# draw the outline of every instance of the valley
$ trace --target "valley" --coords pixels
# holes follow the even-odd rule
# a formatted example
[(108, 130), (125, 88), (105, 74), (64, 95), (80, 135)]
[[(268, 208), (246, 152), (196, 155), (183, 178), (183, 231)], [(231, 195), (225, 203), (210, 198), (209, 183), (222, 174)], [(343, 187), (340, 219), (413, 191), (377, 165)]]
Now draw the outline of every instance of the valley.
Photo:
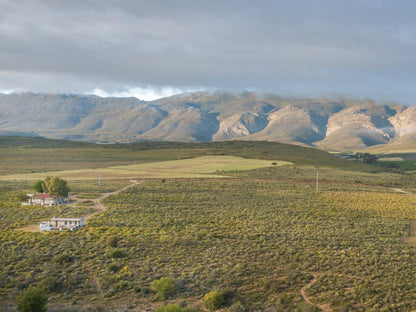
[[(269, 142), (167, 143), (159, 142), (101, 146), (93, 144), (35, 138), (1, 137), (0, 144), (2, 161), (9, 169), (2, 173), (0, 184), (0, 254), (0, 307), (2, 311), (14, 311), (15, 297), (25, 287), (32, 284), (44, 290), (48, 298), (48, 311), (162, 311), (176, 305), (183, 311), (208, 311), (203, 296), (215, 289), (225, 296), (221, 311), (409, 311), (415, 308), (414, 281), (408, 278), (416, 268), (413, 260), (416, 250), (409, 228), (416, 218), (414, 172), (395, 172), (390, 169), (342, 159), (315, 149)], [(72, 195), (83, 200), (68, 206), (45, 207), (20, 205), (22, 196), (31, 190), (33, 184), (41, 175), (66, 173), (68, 162), (72, 169), (90, 171), (92, 162), (96, 168), (89, 179), (66, 175)], [(52, 233), (30, 232), (20, 229), (54, 216), (79, 217), (90, 215), (86, 226), (77, 230)], [(174, 290), (162, 301), (152, 288), (153, 282), (167, 276), (174, 284)], [(16, 163), (31, 156), (35, 159), (25, 163), (27, 173), (20, 172)], [(105, 170), (114, 171), (131, 171), (130, 175), (105, 176)], [(188, 173), (209, 173), (205, 176), (181, 175), (186, 167)], [(97, 211), (94, 203), (98, 199), (107, 208)], [(148, 178), (144, 175), (142, 166), (156, 173)], [(319, 193), (315, 188), (317, 170), (319, 170)], [(100, 167), (103, 173), (100, 185), (96, 175)], [(158, 155), (159, 163), (148, 160), (151, 155)], [(140, 183), (133, 185), (130, 179), (134, 176)], [(117, 162), (126, 164), (121, 167), (114, 167)]]

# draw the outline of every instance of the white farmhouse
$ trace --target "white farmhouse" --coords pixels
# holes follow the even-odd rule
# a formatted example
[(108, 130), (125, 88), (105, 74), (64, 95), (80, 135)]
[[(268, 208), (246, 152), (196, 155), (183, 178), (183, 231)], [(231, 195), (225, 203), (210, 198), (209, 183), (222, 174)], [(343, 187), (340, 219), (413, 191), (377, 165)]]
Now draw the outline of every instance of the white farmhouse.
[(85, 225), (84, 223), (84, 219), (82, 218), (59, 218), (53, 217), (52, 219), (46, 222), (42, 222), (40, 225), (40, 229), (43, 231), (60, 230), (75, 230)]
[(68, 198), (62, 198), (52, 195), (45, 193), (40, 193), (31, 197), (31, 202), (33, 205), (50, 206), (54, 206), (59, 204), (63, 204), (68, 202)]

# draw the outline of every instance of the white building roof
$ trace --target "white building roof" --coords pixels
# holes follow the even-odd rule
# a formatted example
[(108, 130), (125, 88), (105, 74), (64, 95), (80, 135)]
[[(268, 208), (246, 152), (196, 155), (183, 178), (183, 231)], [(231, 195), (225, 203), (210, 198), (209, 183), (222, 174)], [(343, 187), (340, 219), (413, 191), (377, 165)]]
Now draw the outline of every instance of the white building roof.
[(56, 218), (54, 217), (50, 220), (53, 221), (81, 221), (82, 219), (82, 221), (85, 219), (81, 218)]

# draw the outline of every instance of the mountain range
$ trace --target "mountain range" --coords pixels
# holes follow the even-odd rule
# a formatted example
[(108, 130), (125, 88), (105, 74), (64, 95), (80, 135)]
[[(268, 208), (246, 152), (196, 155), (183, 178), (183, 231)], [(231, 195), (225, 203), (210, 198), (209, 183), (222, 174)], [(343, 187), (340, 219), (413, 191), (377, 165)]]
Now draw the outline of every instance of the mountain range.
[(150, 140), (161, 141), (201, 142), (231, 140), (263, 140), (317, 147), (328, 150), (339, 151), (363, 150), (369, 147), (384, 145), (392, 147), (400, 145), (411, 145), (416, 147), (416, 107), (390, 103), (379, 103), (369, 100), (357, 100), (345, 98), (329, 98), (313, 99), (280, 97), (276, 95), (261, 95), (249, 92), (238, 94), (223, 92), (212, 93), (198, 92), (173, 96), (152, 101), (142, 101), (135, 98), (105, 98), (89, 95), (74, 95), (23, 93), (0, 94), (0, 135), (42, 136), (52, 138), (100, 142), (129, 142)]

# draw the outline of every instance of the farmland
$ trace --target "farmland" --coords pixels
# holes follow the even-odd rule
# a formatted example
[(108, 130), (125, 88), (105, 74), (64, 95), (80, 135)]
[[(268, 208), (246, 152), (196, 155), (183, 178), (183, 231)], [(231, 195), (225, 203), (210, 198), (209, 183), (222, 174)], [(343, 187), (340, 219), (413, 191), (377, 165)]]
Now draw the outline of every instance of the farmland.
[[(412, 277), (416, 272), (416, 246), (404, 242), (409, 235), (409, 226), (416, 218), (415, 177), (412, 172), (394, 173), (387, 168), (375, 167), (338, 159), (319, 151), (269, 143), (237, 142), (189, 146), (156, 144), (124, 146), (58, 146), (67, 143), (46, 141), (39, 145), (10, 144), (2, 150), (2, 159), (8, 162), (0, 186), (0, 309), (6, 311), (14, 311), (15, 296), (30, 284), (44, 289), (49, 299), (49, 311), (151, 311), (163, 305), (173, 304), (207, 310), (203, 303), (203, 296), (214, 289), (222, 292), (226, 298), (222, 311), (410, 311), (416, 309), (416, 282)], [(131, 184), (128, 180), (134, 177), (142, 182), (101, 201), (107, 209), (93, 215), (86, 227), (74, 232), (45, 233), (25, 231), (21, 228), (53, 216), (79, 217), (95, 211), (87, 202), (73, 206), (42, 207), (20, 206), (22, 195), (30, 191), (34, 180), (47, 173), (68, 170), (66, 163), (72, 156), (75, 160), (68, 168), (83, 173), (102, 167), (102, 174), (113, 172), (116, 176), (107, 175), (99, 186), (96, 180), (67, 175), (71, 192), (92, 201), (103, 193), (115, 191)], [(172, 278), (176, 289), (162, 301), (151, 288), (152, 282), (164, 277)], [(42, 168), (38, 168), (35, 161), (25, 163), (27, 168), (22, 172), (17, 163), (29, 155), (42, 155)], [(104, 150), (107, 156), (92, 167), (95, 155)], [(153, 173), (159, 168), (161, 173), (144, 177), (144, 168)], [(316, 188), (316, 171), (319, 170), (319, 192)], [(150, 160), (150, 155), (157, 155), (158, 164)]]
[(237, 170), (246, 170), (274, 166), (290, 165), (290, 162), (280, 161), (273, 161), (254, 159), (248, 159), (232, 156), (202, 156), (183, 160), (175, 160), (131, 165), (113, 166), (101, 169), (89, 169), (67, 170), (62, 171), (2, 176), (0, 179), (5, 180), (39, 180), (46, 176), (53, 176), (57, 175), (68, 180), (97, 180), (97, 177), (102, 176), (103, 180), (108, 179), (121, 179), (148, 178), (202, 178), (211, 177), (214, 175), (219, 176), (219, 172), (224, 171)]

